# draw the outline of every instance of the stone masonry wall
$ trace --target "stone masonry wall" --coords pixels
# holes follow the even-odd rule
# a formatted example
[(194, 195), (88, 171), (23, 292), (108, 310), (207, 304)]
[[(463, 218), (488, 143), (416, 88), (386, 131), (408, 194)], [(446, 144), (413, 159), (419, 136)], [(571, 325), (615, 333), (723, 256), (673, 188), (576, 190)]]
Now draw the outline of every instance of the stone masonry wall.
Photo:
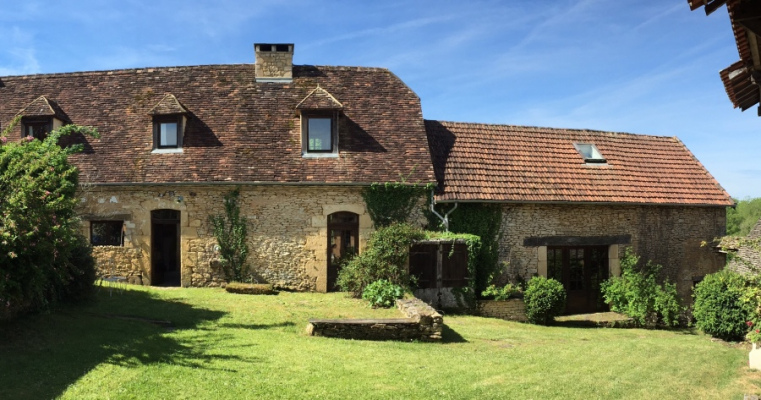
[[(523, 246), (526, 237), (565, 236), (598, 236), (631, 235), (631, 247), (644, 261), (650, 260), (663, 266), (662, 276), (677, 284), (677, 290), (686, 301), (690, 299), (693, 278), (717, 271), (725, 265), (724, 256), (717, 253), (709, 246), (700, 247), (703, 240), (709, 242), (725, 234), (726, 212), (723, 207), (698, 207), (615, 205), (574, 205), (520, 204), (503, 206), (502, 235), (500, 242), (500, 261), (509, 263), (507, 273), (519, 275), (527, 279), (538, 273), (540, 257), (546, 258), (546, 247), (533, 247)], [(623, 253), (625, 246), (617, 246), (619, 258)]]
[[(372, 224), (360, 194), (360, 188), (349, 187), (243, 186), (241, 190), (241, 213), (250, 220), (249, 237), (250, 253), (248, 261), (259, 278), (278, 287), (296, 290), (327, 290), (327, 215), (339, 211), (349, 211), (359, 214), (360, 252), (365, 247), (367, 238), (372, 230)], [(200, 186), (90, 187), (80, 193), (79, 213), (84, 219), (83, 232), (89, 236), (89, 220), (123, 219), (125, 232), (124, 247), (107, 246), (95, 247), (94, 254), (103, 273), (110, 274), (109, 260), (113, 258), (117, 275), (139, 278), (143, 284), (150, 285), (151, 269), (151, 210), (170, 209), (180, 211), (181, 281), (183, 286), (220, 286), (225, 282), (219, 263), (218, 248), (210, 230), (209, 215), (223, 213), (223, 197), (233, 186)]]
[(497, 318), (514, 321), (524, 322), (528, 322), (525, 311), (525, 304), (523, 300), (516, 298), (517, 299), (500, 300), (502, 301), (492, 300), (479, 300), (477, 307), (477, 314), (486, 317)]

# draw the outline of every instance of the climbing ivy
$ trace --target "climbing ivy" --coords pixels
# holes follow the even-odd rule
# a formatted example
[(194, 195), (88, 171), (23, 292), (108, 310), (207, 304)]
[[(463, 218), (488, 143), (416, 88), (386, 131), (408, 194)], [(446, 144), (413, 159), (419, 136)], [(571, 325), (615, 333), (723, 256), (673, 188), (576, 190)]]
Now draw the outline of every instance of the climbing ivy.
[[(477, 293), (481, 293), (490, 283), (491, 277), (499, 273), (499, 241), (502, 216), (502, 208), (496, 204), (472, 203), (461, 203), (458, 207), (449, 217), (449, 228), (452, 233), (472, 234), (480, 238), (480, 245), (477, 251), (469, 251), (471, 257), (475, 257), (473, 275), (473, 290)], [(429, 218), (429, 227), (439, 227), (439, 222), (435, 216)], [(449, 204), (438, 204), (436, 210), (448, 210), (453, 206)]]
[(240, 215), (240, 207), (239, 203), (240, 191), (240, 187), (237, 187), (224, 196), (224, 202), (225, 214), (210, 215), (209, 220), (213, 229), (213, 233), (218, 243), (223, 261), (223, 268), (228, 281), (242, 282), (245, 278), (247, 268), (246, 261), (249, 251), (247, 239), (247, 221), (245, 217)]
[(373, 183), (362, 191), (362, 196), (366, 204), (368, 211), (376, 229), (390, 225), (395, 222), (400, 223), (407, 222), (414, 209), (419, 203), (433, 188), (433, 184), (409, 184), (403, 180), (399, 182)]
[[(476, 282), (472, 277), (478, 276), (478, 265), (483, 243), (480, 237), (472, 234), (430, 231), (426, 231), (426, 239), (431, 240), (451, 240), (453, 243), (458, 240), (464, 241), (468, 251), (468, 260), (467, 264), (468, 274), (471, 278), (467, 287), (452, 289), (458, 308), (474, 308), (477, 291), (476, 293)], [(450, 252), (447, 256), (452, 257), (456, 246), (452, 245)]]

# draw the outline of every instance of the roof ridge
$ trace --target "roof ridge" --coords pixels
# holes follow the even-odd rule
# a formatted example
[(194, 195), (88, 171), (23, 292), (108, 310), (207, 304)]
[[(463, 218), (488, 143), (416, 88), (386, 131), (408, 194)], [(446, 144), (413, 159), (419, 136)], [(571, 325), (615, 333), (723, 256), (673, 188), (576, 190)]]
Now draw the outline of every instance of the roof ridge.
[(464, 125), (471, 125), (475, 126), (482, 125), (497, 127), (526, 128), (531, 129), (540, 129), (554, 131), (563, 131), (582, 132), (596, 134), (602, 133), (607, 134), (625, 135), (637, 137), (650, 137), (670, 139), (674, 139), (679, 140), (677, 136), (644, 134), (616, 131), (609, 131), (593, 129), (575, 128), (566, 128), (548, 127), (525, 125), (504, 124), (496, 123), (466, 122), (424, 119), (427, 121)]
[[(70, 72), (38, 73), (15, 75), (0, 75), (0, 78), (6, 79), (11, 78), (16, 79), (20, 79), (44, 77), (61, 77), (123, 74), (147, 71), (152, 72), (155, 70), (168, 70), (177, 69), (182, 70), (209, 67), (230, 67), (251, 66), (253, 69), (254, 63), (232, 63), (228, 64), (207, 64), (189, 65), (167, 66), (156, 66), (128, 68), (122, 68), (106, 70), (74, 71)], [(294, 67), (313, 67), (325, 69), (342, 70), (369, 71), (390, 71), (386, 68), (382, 67), (350, 66), (339, 66), (303, 64), (305, 65), (294, 65)]]

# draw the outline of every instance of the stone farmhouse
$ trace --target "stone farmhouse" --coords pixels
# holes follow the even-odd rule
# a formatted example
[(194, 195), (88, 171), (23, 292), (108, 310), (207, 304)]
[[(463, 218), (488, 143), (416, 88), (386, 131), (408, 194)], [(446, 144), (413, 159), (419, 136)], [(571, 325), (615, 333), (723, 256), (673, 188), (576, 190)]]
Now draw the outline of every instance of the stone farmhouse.
[(255, 64), (170, 67), (0, 77), (0, 125), (5, 126), (21, 114), (18, 136), (44, 137), (51, 129), (70, 123), (97, 127), (102, 138), (74, 138), (85, 143), (85, 151), (71, 158), (81, 171), (80, 215), (101, 267), (130, 277), (131, 282), (149, 285), (212, 286), (224, 283), (208, 218), (223, 211), (223, 195), (240, 185), (243, 212), (252, 223), (250, 262), (259, 278), (287, 289), (325, 291), (332, 289), (337, 271), (332, 261), (350, 251), (362, 251), (373, 226), (360, 193), (370, 183), (397, 181), (438, 184), (437, 203), (477, 202), (503, 204), (500, 259), (514, 272), (528, 278), (534, 274), (555, 276), (564, 282), (577, 309), (592, 309), (599, 280), (618, 272), (623, 245), (632, 245), (639, 254), (664, 265), (667, 276), (678, 283), (681, 294), (688, 294), (693, 281), (722, 267), (724, 258), (699, 245), (725, 233), (725, 207), (734, 204), (729, 196), (677, 138), (617, 133), (432, 121), (423, 119), (420, 98), (393, 73), (381, 68), (293, 65), (293, 44), (255, 44)]

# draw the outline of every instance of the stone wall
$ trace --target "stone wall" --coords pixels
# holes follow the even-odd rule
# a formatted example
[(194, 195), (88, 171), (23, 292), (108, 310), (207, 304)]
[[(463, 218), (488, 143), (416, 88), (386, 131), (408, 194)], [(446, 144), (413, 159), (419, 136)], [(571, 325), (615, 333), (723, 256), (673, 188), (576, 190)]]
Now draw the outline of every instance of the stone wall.
[(740, 244), (736, 251), (733, 258), (728, 264), (728, 268), (743, 274), (749, 274), (753, 273), (758, 274), (761, 270), (761, 219), (754, 226), (746, 237), (740, 240)]
[(397, 308), (407, 317), (398, 319), (349, 319), (339, 320), (313, 319), (309, 320), (306, 331), (309, 336), (317, 336), (334, 337), (348, 339), (375, 340), (404, 340), (438, 341), (442, 340), (443, 317), (431, 307), (418, 299), (408, 299), (406, 300), (397, 300)]
[[(532, 275), (547, 273), (539, 270), (543, 262), (546, 266), (546, 246), (524, 246), (524, 240), (529, 237), (566, 236), (592, 237), (599, 236), (630, 235), (632, 249), (645, 260), (651, 260), (663, 266), (662, 275), (677, 283), (678, 292), (685, 300), (689, 300), (694, 279), (719, 270), (725, 265), (724, 256), (717, 253), (709, 246), (700, 247), (703, 240), (709, 242), (725, 233), (726, 212), (724, 207), (647, 206), (627, 205), (590, 205), (512, 204), (504, 206), (500, 244), (500, 262), (508, 262), (507, 273), (529, 279)], [(611, 269), (615, 271), (617, 259), (623, 254), (623, 246), (611, 246)]]
[(485, 317), (497, 318), (507, 320), (523, 322), (528, 322), (525, 312), (525, 302), (521, 299), (509, 299), (507, 300), (479, 300), (477, 306), (477, 315)]
[[(225, 281), (220, 267), (218, 249), (209, 224), (209, 215), (223, 213), (223, 198), (234, 186), (163, 186), (127, 186), (89, 187), (80, 192), (79, 214), (84, 218), (83, 233), (89, 235), (89, 220), (124, 220), (124, 247), (98, 246), (93, 251), (102, 273), (111, 274), (109, 262), (113, 258), (118, 275), (139, 277), (143, 284), (151, 284), (151, 211), (161, 209), (180, 210), (181, 286), (221, 286)], [(257, 277), (261, 280), (285, 289), (327, 291), (327, 215), (340, 211), (350, 211), (359, 215), (359, 246), (361, 252), (372, 229), (372, 223), (361, 196), (359, 187), (243, 186), (241, 190), (241, 213), (250, 220), (249, 237), (250, 253), (248, 261)]]

